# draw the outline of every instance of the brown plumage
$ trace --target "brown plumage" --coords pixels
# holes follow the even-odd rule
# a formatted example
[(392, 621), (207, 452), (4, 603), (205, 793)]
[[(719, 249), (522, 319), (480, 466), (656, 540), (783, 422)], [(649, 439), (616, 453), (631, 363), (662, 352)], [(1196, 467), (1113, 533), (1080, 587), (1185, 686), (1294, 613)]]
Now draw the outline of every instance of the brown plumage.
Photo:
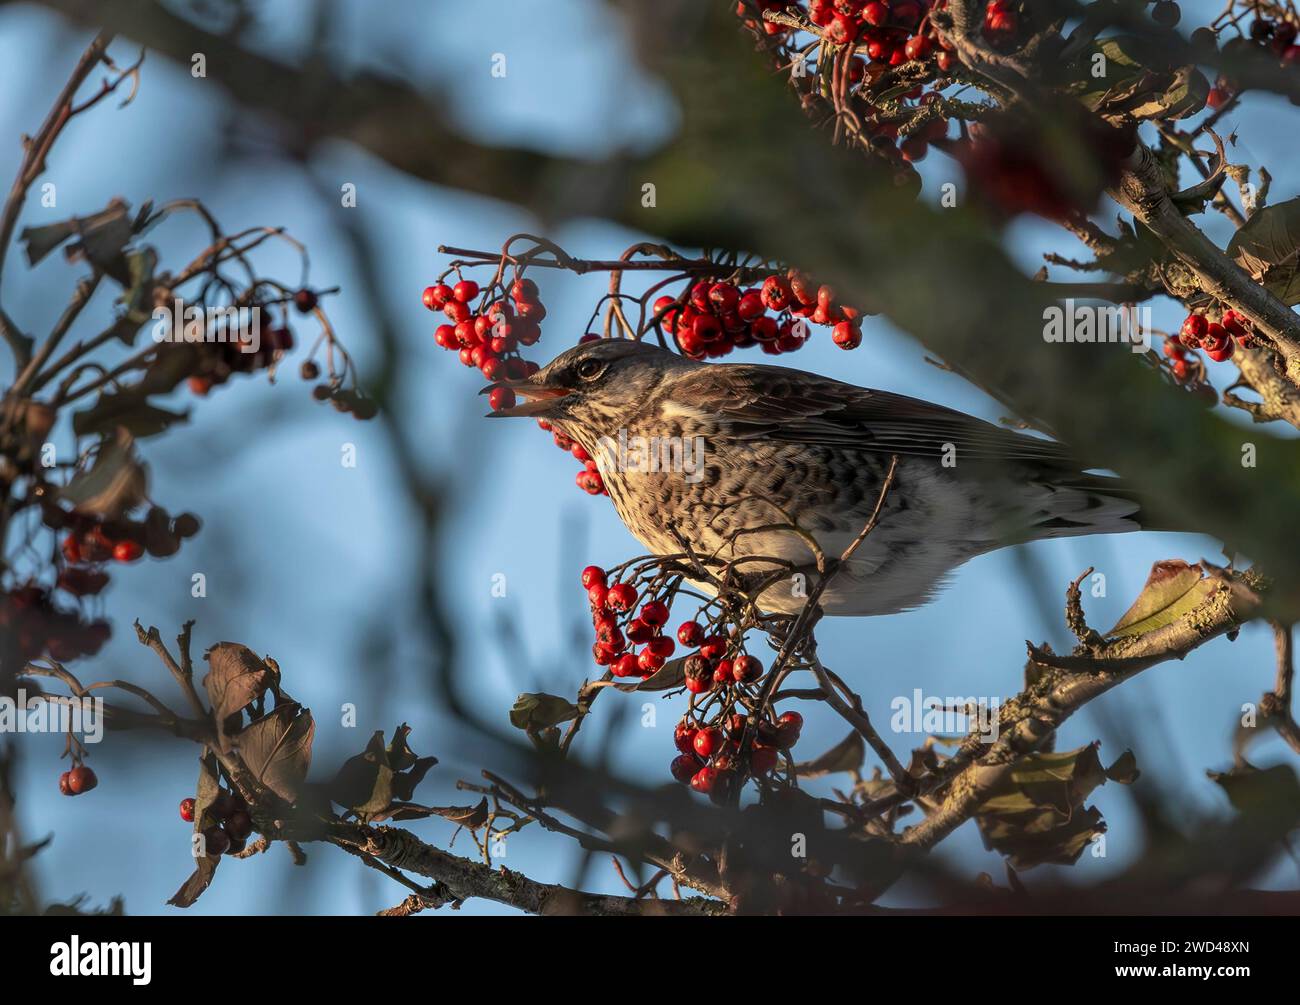
[(762, 595), (767, 609), (797, 612), (817, 576), (815, 554), (804, 536), (775, 525), (796, 525), (833, 559), (861, 532), (877, 502), (892, 456), (900, 460), (877, 525), (821, 597), (827, 614), (889, 614), (925, 603), (952, 570), (974, 556), (1012, 543), (1048, 538), (1139, 530), (1137, 502), (1118, 479), (1084, 473), (1061, 444), (1009, 431), (944, 407), (783, 367), (699, 363), (639, 341), (602, 340), (566, 351), (532, 377), (510, 385), (530, 401), (497, 414), (544, 416), (598, 459), (612, 501), (627, 528), (656, 555), (680, 552), (672, 526), (700, 553), (726, 558), (757, 555), (794, 563), (796, 575)]

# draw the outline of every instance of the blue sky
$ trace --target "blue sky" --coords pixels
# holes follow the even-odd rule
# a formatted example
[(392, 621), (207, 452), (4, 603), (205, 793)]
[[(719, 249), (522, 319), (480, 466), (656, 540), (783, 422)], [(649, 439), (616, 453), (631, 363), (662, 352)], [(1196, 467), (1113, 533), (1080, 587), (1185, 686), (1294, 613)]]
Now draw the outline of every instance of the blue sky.
[[(350, 277), (356, 266), (336, 227), (348, 211), (383, 238), (379, 272), (403, 331), (402, 419), (413, 429), (421, 464), (456, 485), (442, 540), (441, 599), (462, 633), (461, 683), (481, 714), (502, 723), (517, 692), (544, 689), (570, 695), (592, 669), (585, 641), (571, 631), (586, 615), (577, 572), (590, 561), (609, 565), (640, 552), (608, 504), (574, 489), (575, 465), (527, 423), (481, 422), (480, 380), (436, 347), (419, 292), (442, 267), (437, 244), (489, 248), (536, 223), (512, 207), (414, 182), (344, 144), (323, 150), (307, 168), (266, 155), (274, 130), (250, 118), (231, 120), (219, 88), (151, 55), (136, 102), (121, 112), (108, 105), (74, 123), (49, 163), (58, 209), (28, 205), (27, 224), (98, 210), (109, 200), (200, 196), (227, 228), (282, 224), (310, 247), (314, 283), (343, 288), (328, 309), (365, 374), (374, 327)], [(290, 365), (274, 388), (263, 379), (239, 382), (197, 402), (178, 392), (174, 404), (194, 407), (192, 424), (145, 446), (157, 500), (204, 516), (204, 532), (175, 559), (144, 562), (120, 573), (104, 605), (118, 632), (91, 673), (162, 684), (162, 669), (127, 636), (135, 616), (172, 636), (184, 618), (196, 618), (196, 646), (232, 638), (278, 658), (292, 692), (317, 715), (316, 770), (322, 776), (363, 747), (372, 730), (410, 721), (414, 749), (443, 759), (419, 793), (429, 803), (465, 801), (451, 786), (484, 766), (471, 740), (438, 710), (412, 638), (419, 635), (411, 572), (430, 560), (412, 548), (414, 519), (379, 431), (314, 404)], [(590, 0), (494, 0), (475, 4), (389, 4), (341, 3), (345, 61), (382, 67), (432, 87), (448, 87), (454, 119), (478, 139), (574, 154), (652, 145), (671, 131), (674, 111), (662, 88), (639, 74), (607, 6)], [(1107, 575), (1107, 597), (1086, 602), (1092, 622), (1109, 626), (1129, 604), (1156, 559), (1218, 557), (1217, 543), (1197, 536), (1145, 534), (1044, 543), (983, 557), (965, 566), (933, 605), (895, 618), (829, 620), (819, 632), (825, 661), (855, 685), (879, 722), (898, 694), (1010, 696), (1020, 689), (1025, 638), (1069, 644), (1060, 612), (1065, 585), (1090, 564)], [(36, 869), (43, 897), (64, 901), (84, 891), (95, 904), (121, 892), (131, 913), (156, 913), (190, 870), (188, 834), (174, 807), (193, 787), (196, 751), (173, 739), (111, 738), (91, 756), (101, 789), (74, 801), (57, 795), (60, 742), (44, 738), (25, 745), (23, 825), (28, 837), (56, 834)], [(1061, 750), (1101, 738), (1107, 762), (1131, 743), (1149, 780), (1180, 794), (1187, 812), (1224, 813), (1227, 805), (1203, 771), (1227, 768), (1234, 711), (1272, 685), (1272, 643), (1266, 628), (1248, 626), (1234, 644), (1222, 642), (1150, 671), (1090, 706), (1061, 730)], [(290, 869), (282, 852), (224, 865), (195, 913), (359, 913), (397, 903), (404, 891), (335, 850), (314, 847), (307, 869)], [(32, 132), (88, 37), (35, 7), (0, 8), (0, 176), (13, 176), (20, 132)], [(995, 420), (999, 409), (971, 387), (925, 363), (923, 349), (881, 319), (868, 320), (861, 350), (845, 354), (820, 337), (793, 362), (841, 379), (934, 400)], [(1245, 156), (1274, 170), (1273, 200), (1294, 196), (1300, 181), (1291, 155), (1293, 110), (1275, 99), (1256, 99), (1228, 122), (1240, 128)], [(6, 271), (6, 308), (30, 331), (49, 327), (78, 273), (54, 255), (30, 272), (16, 253)], [(578, 338), (605, 279), (553, 275), (541, 281), (549, 315), (535, 356), (543, 362)], [(626, 728), (615, 750), (616, 766), (648, 784), (666, 780), (679, 701), (661, 708), (656, 729)], [(1129, 793), (1111, 784), (1093, 796), (1110, 824), (1107, 859), (1082, 861), (1073, 874), (1081, 882), (1124, 867), (1137, 853)], [(574, 879), (572, 848), (531, 829), (509, 845), (506, 864), (550, 881)], [(299, 57), (306, 3), (267, 2), (258, 47), (286, 61)], [(549, 234), (573, 254), (610, 258), (643, 235), (590, 221)], [(1075, 251), (1040, 224), (1018, 223), (1007, 240), (1031, 272), (1049, 247)], [(969, 872), (1002, 870), (968, 824), (941, 848)], [(150, 234), (167, 261), (192, 258), (201, 232), (180, 221)], [(801, 753), (816, 754), (847, 732), (833, 713), (809, 711)], [(496, 646), (494, 625), (504, 614), (529, 641), (535, 666), (521, 667)], [(268, 273), (296, 277), (297, 260), (273, 250), (260, 260)], [(618, 890), (612, 867), (600, 862), (584, 881), (590, 889)], [(929, 190), (956, 174), (937, 155), (924, 163)], [(414, 825), (424, 837), (445, 843), (451, 828), (436, 821)], [(356, 210), (320, 195), (356, 183)], [(190, 575), (209, 571), (209, 597), (190, 599)], [(1180, 312), (1169, 304), (1156, 310), (1156, 326), (1176, 327)], [(989, 332), (994, 348), (1038, 333)], [(1280, 863), (1271, 881), (1294, 886), (1294, 866)], [(356, 444), (358, 467), (339, 465), (342, 444)], [(357, 704), (356, 728), (341, 726), (339, 708)], [(488, 73), (495, 52), (507, 54), (505, 78)], [(490, 596), (495, 573), (507, 574), (507, 597)], [(1278, 743), (1258, 747), (1262, 763), (1278, 757)], [(136, 50), (121, 40), (110, 51), (124, 61)], [(1185, 24), (1211, 3), (1184, 4)], [(496, 906), (472, 902), (464, 913), (497, 913)], [(890, 737), (900, 753), (922, 738)], [(1210, 223), (1211, 236), (1226, 242), (1227, 224)], [(254, 153), (237, 158), (231, 140)]]

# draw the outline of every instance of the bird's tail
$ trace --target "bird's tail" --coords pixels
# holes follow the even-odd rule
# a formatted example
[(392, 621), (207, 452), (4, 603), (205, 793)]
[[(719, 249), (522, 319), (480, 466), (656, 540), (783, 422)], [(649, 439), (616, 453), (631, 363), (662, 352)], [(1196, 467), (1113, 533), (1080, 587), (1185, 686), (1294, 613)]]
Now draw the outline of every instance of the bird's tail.
[(1152, 510), (1132, 486), (1116, 476), (1082, 473), (1053, 480), (1040, 486), (1046, 493), (1037, 509), (1039, 517), (1033, 521), (1033, 537), (1037, 539), (1139, 531), (1174, 531), (1185, 530)]

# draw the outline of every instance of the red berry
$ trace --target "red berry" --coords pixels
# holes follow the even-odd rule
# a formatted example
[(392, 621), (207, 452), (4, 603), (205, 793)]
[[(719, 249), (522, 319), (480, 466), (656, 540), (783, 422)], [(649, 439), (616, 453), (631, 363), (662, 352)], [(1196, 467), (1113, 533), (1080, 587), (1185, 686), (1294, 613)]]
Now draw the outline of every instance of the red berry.
[(832, 341), (842, 349), (849, 350), (858, 347), (861, 343), (861, 331), (852, 321), (841, 321), (834, 326), (832, 333)]
[(655, 630), (652, 626), (647, 624), (639, 618), (632, 620), (627, 627), (627, 636), (630, 641), (637, 644), (641, 644), (649, 642), (653, 639)]
[(70, 771), (65, 771), (61, 773), (59, 780), (59, 789), (61, 793), (66, 796), (70, 796), (75, 795), (71, 790), (69, 781)]
[(179, 806), (180, 817), (187, 822), (192, 822), (195, 818), (195, 800), (192, 798), (187, 798), (182, 800)]
[(74, 767), (68, 773), (68, 787), (70, 795), (78, 795), (93, 789), (98, 785), (97, 777), (91, 768), (83, 764)]
[(654, 651), (649, 648), (644, 648), (638, 656), (638, 665), (642, 673), (647, 675), (652, 674), (662, 668), (665, 661), (664, 657), (657, 655)]
[(922, 58), (930, 52), (931, 47), (931, 43), (928, 37), (921, 35), (917, 35), (908, 39), (904, 47), (906, 56), (911, 60), (917, 60)]
[(113, 547), (113, 560), (124, 563), (132, 562), (140, 558), (144, 552), (143, 546), (137, 542), (129, 540), (123, 540), (115, 543)]
[(637, 592), (629, 583), (618, 583), (610, 588), (605, 599), (605, 606), (614, 611), (629, 611), (636, 603), (638, 596)]
[(532, 279), (521, 277), (513, 282), (510, 288), (510, 294), (513, 300), (529, 302), (536, 301), (538, 297), (538, 286)]
[(604, 607), (609, 592), (603, 581), (595, 582), (588, 588), (588, 598), (590, 603), (593, 608), (598, 610)]
[(750, 762), (751, 772), (756, 775), (767, 774), (775, 768), (778, 761), (778, 751), (772, 747), (760, 745), (756, 745), (751, 749)]
[(1187, 317), (1180, 328), (1180, 336), (1184, 345), (1190, 348), (1197, 348), (1206, 334), (1209, 324), (1204, 315), (1192, 314)]
[(708, 766), (697, 771), (691, 779), (689, 784), (692, 789), (703, 794), (709, 794), (717, 783), (719, 772), (715, 769)]
[(674, 742), (677, 749), (683, 753), (692, 753), (694, 749), (694, 739), (699, 729), (682, 719), (677, 725), (674, 732)]
[(660, 627), (667, 623), (670, 611), (665, 603), (656, 600), (644, 604), (640, 613), (640, 619), (647, 624), (656, 627)]
[(862, 19), (869, 25), (873, 27), (880, 27), (888, 23), (890, 14), (887, 4), (878, 0), (874, 0), (866, 4), (861, 13)]
[(732, 674), (735, 681), (739, 683), (746, 683), (756, 680), (762, 674), (763, 668), (761, 662), (755, 657), (748, 655), (742, 655), (733, 662)]
[(705, 639), (700, 648), (700, 655), (707, 660), (714, 660), (719, 659), (725, 654), (727, 646), (727, 639), (720, 635), (711, 635)]
[(619, 656), (611, 666), (611, 672), (618, 677), (625, 677), (637, 675), (640, 673), (637, 655), (627, 652)]
[(442, 309), (453, 296), (453, 289), (446, 284), (441, 283), (426, 288), (423, 292), (422, 300), (425, 306), (430, 310)]
[(692, 677), (688, 676), (685, 681), (685, 685), (688, 691), (694, 694), (698, 694), (710, 690), (712, 683), (708, 678), (702, 677)]
[(460, 280), (452, 289), (452, 294), (455, 300), (460, 302), (466, 304), (479, 294), (479, 287), (478, 283), (472, 280)]
[(517, 401), (515, 391), (507, 387), (496, 387), (489, 393), (489, 405), (493, 411), (503, 411), (514, 407)]
[(690, 783), (695, 775), (700, 769), (699, 761), (692, 754), (684, 753), (676, 757), (670, 764), (670, 771), (675, 780), (684, 784)]
[(657, 636), (649, 640), (648, 647), (654, 654), (665, 659), (673, 654), (675, 647), (675, 643), (671, 637), (663, 636)]
[(695, 337), (705, 342), (710, 342), (720, 337), (723, 332), (722, 325), (718, 318), (711, 314), (699, 314), (693, 319), (691, 331)]
[(1216, 362), (1223, 362), (1230, 358), (1234, 352), (1234, 342), (1230, 339), (1223, 342), (1222, 344), (1212, 348), (1208, 344), (1203, 348), (1207, 356), (1212, 360)]
[(697, 731), (693, 741), (693, 747), (696, 754), (705, 759), (712, 757), (722, 747), (724, 740), (721, 730), (710, 727)]
[(307, 288), (302, 288), (295, 292), (293, 299), (294, 306), (299, 312), (304, 314), (312, 312), (317, 305), (318, 299), (315, 292)]
[(713, 674), (713, 680), (716, 685), (722, 687), (730, 685), (733, 679), (732, 672), (732, 662), (729, 660), (720, 660)]

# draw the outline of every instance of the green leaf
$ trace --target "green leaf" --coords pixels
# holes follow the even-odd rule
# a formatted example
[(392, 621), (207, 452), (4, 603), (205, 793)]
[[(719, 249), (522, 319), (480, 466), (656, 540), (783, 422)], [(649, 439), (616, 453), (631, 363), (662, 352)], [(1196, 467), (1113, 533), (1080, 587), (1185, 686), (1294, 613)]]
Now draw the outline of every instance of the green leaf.
[(1142, 635), (1173, 623), (1203, 602), (1217, 590), (1217, 583), (1206, 577), (1199, 563), (1192, 565), (1180, 560), (1168, 560), (1155, 563), (1139, 596), (1105, 637), (1126, 637)]
[[(1144, 40), (1135, 36), (1112, 36), (1093, 43), (1088, 52), (1073, 64), (1070, 71), (1074, 81), (1067, 89), (1087, 107), (1109, 119), (1179, 119), (1195, 114), (1204, 107), (1210, 88), (1208, 80), (1195, 66), (1172, 67), (1162, 64), (1158, 53)], [(1103, 76), (1093, 76), (1098, 65), (1103, 68)], [(1104, 57), (1104, 63), (1097, 61), (1098, 56)]]
[(1250, 217), (1246, 224), (1235, 232), (1226, 249), (1228, 254), (1257, 282), (1261, 283), (1289, 307), (1300, 303), (1300, 197), (1260, 209)]
[(1073, 864), (1092, 838), (1106, 829), (1099, 811), (1082, 805), (1095, 788), (1109, 780), (1126, 785), (1138, 776), (1135, 758), (1127, 751), (1107, 769), (1102, 768), (1096, 743), (1070, 751), (1032, 754), (1024, 756), (981, 805), (975, 816), (986, 845), (1006, 856), (1013, 869), (1025, 869), (1041, 863)]
[(294, 701), (278, 706), (240, 731), (235, 738), (242, 759), (256, 778), (286, 800), (293, 801), (309, 770), (314, 732), (314, 722), (309, 711)]
[(865, 759), (865, 745), (862, 735), (853, 730), (842, 741), (812, 761), (796, 764), (795, 771), (799, 778), (813, 778), (837, 772), (859, 772)]
[(578, 707), (566, 699), (546, 693), (523, 693), (518, 696), (510, 712), (510, 722), (517, 728), (528, 731), (543, 729), (575, 718), (578, 713)]

